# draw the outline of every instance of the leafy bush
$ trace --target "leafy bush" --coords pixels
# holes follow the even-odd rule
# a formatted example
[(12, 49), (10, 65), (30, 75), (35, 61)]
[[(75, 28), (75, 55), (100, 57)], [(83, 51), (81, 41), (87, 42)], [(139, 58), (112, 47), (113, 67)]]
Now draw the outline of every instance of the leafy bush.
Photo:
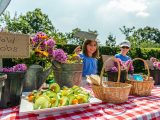
[[(146, 60), (147, 58), (148, 60), (152, 57), (157, 57), (155, 58), (160, 59), (160, 48), (133, 48), (129, 51), (128, 55), (132, 58), (136, 58), (138, 57)], [(100, 46), (99, 49), (100, 55), (115, 55), (115, 54), (120, 52), (120, 49), (117, 47), (112, 47)], [(70, 45), (72, 44), (65, 45), (57, 44), (56, 46), (57, 48), (61, 48), (66, 52), (69, 54), (72, 54), (74, 50), (77, 46), (78, 45)], [(139, 73), (140, 72), (144, 72), (144, 65), (142, 61), (135, 61), (133, 65), (134, 65), (135, 69), (135, 72)], [(98, 61), (98, 70), (100, 74), (100, 72), (103, 64), (101, 56)], [(6, 60), (3, 60), (3, 65), (5, 66), (7, 65), (8, 67), (8, 59), (4, 59)], [(10, 60), (10, 64), (13, 65), (13, 64)]]
[[(148, 59), (149, 61), (150, 57), (155, 57), (159, 59), (160, 59), (160, 48), (132, 48), (129, 52), (128, 54), (132, 59), (135, 58), (139, 57), (140, 58), (147, 60)], [(118, 47), (114, 47), (100, 46), (99, 49), (100, 55), (115, 55), (115, 54), (120, 52), (120, 49)], [(135, 70), (136, 73), (142, 72), (143, 73), (145, 72), (144, 67), (144, 63), (141, 61), (136, 61), (133, 63)], [(57, 48), (61, 48), (65, 51), (70, 54), (73, 53), (74, 49), (78, 46), (74, 45), (57, 45)], [(98, 61), (98, 68), (99, 74), (100, 74), (103, 64), (102, 58), (100, 57)]]

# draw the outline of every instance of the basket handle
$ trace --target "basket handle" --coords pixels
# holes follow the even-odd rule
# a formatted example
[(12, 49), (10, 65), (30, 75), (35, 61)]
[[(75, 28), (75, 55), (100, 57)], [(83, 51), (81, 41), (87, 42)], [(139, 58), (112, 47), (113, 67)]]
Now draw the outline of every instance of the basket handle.
[(111, 57), (109, 58), (105, 61), (101, 70), (100, 79), (100, 85), (102, 85), (102, 79), (104, 72), (105, 69), (108, 61), (112, 60), (118, 64), (118, 75), (117, 82), (120, 82), (120, 77), (121, 73), (120, 64), (118, 60), (118, 59), (115, 58), (115, 57)]
[(144, 62), (144, 65), (147, 70), (148, 75), (146, 76), (148, 76), (148, 80), (149, 80), (150, 74), (149, 68), (147, 63), (144, 59), (140, 58), (135, 58), (128, 64), (127, 68), (126, 72), (127, 70), (126, 79), (128, 79), (128, 73), (131, 63), (132, 63), (137, 60), (142, 60), (140, 61)]

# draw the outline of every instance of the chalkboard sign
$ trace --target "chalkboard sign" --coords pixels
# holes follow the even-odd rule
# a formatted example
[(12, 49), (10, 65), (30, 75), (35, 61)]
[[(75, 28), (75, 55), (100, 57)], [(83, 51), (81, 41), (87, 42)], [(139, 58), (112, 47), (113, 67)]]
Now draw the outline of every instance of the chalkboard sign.
[(30, 57), (30, 53), (29, 49), (30, 49), (29, 47), (30, 43), (30, 39), (29, 35), (19, 34), (15, 33), (1, 32), (0, 33), (0, 58), (26, 58)]

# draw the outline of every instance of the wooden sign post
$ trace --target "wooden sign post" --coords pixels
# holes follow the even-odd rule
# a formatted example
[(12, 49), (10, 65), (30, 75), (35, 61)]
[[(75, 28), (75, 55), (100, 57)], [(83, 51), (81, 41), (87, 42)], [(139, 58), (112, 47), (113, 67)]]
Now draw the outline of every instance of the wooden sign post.
[[(30, 43), (30, 39), (29, 35), (19, 34), (15, 33), (1, 32), (0, 33), (0, 58), (22, 58), (26, 58), (30, 57), (30, 49), (29, 45)], [(0, 64), (2, 67), (2, 59), (1, 59)]]

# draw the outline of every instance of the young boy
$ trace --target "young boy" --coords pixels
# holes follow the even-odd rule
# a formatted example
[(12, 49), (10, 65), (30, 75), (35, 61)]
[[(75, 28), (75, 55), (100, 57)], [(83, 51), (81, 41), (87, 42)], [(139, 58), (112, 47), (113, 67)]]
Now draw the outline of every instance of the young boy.
[(128, 56), (127, 55), (128, 51), (129, 52), (131, 45), (129, 41), (124, 41), (119, 44), (121, 52), (115, 55), (116, 58), (118, 58), (124, 63), (129, 60), (130, 60), (132, 59)]
[[(128, 64), (131, 62), (131, 58), (128, 56), (127, 55), (128, 51), (129, 52), (131, 46), (130, 42), (125, 40), (126, 41), (124, 41), (119, 44), (121, 52), (120, 50), (120, 53), (116, 54), (115, 57), (121, 60), (122, 63), (120, 64), (122, 65), (121, 68), (121, 82), (125, 82), (126, 80), (126, 72), (122, 70), (124, 69), (127, 69), (128, 68)], [(129, 69), (129, 73), (132, 74), (134, 69), (132, 64), (131, 64)], [(131, 76), (130, 74), (129, 76)]]

